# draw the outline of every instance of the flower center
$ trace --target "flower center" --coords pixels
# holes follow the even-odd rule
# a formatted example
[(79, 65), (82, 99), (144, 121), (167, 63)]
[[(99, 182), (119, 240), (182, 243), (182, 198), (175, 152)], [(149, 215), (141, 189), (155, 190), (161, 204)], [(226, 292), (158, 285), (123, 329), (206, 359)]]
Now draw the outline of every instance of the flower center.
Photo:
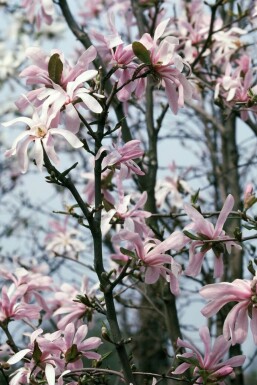
[(38, 138), (42, 138), (45, 137), (45, 136), (47, 132), (47, 128), (45, 127), (40, 126), (36, 126), (34, 129), (35, 136), (40, 137)]

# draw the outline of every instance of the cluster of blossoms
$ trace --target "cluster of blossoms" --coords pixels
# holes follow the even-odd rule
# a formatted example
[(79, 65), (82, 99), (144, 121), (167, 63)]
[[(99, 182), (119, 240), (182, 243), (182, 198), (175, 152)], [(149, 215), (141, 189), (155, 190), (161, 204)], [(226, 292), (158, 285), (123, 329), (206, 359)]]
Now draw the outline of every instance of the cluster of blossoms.
[[(187, 214), (192, 220), (193, 222), (184, 228), (184, 232), (190, 239), (189, 260), (189, 264), (185, 271), (186, 275), (195, 276), (200, 273), (203, 259), (207, 252), (212, 249), (215, 255), (214, 264), (214, 278), (220, 278), (223, 274), (224, 267), (223, 264), (223, 255), (226, 250), (230, 254), (232, 246), (236, 248), (241, 249), (240, 245), (230, 239), (223, 229), (226, 220), (234, 205), (234, 197), (230, 194), (227, 198), (217, 220), (215, 227), (211, 222), (207, 220), (193, 207), (187, 204), (184, 205), (184, 209)], [(197, 251), (198, 247), (201, 250)]]
[(88, 331), (87, 325), (82, 325), (76, 330), (73, 323), (69, 323), (64, 330), (59, 330), (53, 333), (43, 333), (43, 329), (38, 329), (31, 333), (29, 347), (20, 351), (12, 356), (7, 362), (11, 365), (15, 364), (25, 357), (29, 357), (30, 361), (21, 368), (14, 372), (10, 384), (12, 385), (21, 384), (25, 384), (29, 381), (39, 378), (45, 379), (49, 385), (56, 385), (56, 376), (58, 385), (64, 384), (63, 376), (72, 370), (83, 368), (83, 357), (93, 360), (101, 359), (101, 355), (90, 350), (96, 349), (102, 344), (101, 339), (97, 337), (86, 338)]
[(236, 107), (240, 109), (240, 115), (243, 120), (247, 120), (249, 116), (249, 111), (256, 111), (255, 101), (257, 89), (254, 85), (253, 70), (251, 67), (251, 63), (249, 55), (243, 55), (237, 62), (237, 66), (233, 69), (230, 63), (227, 64), (224, 76), (218, 79), (215, 90), (215, 96), (216, 100), (220, 95), (225, 101), (226, 105), (231, 108)]
[[(93, 34), (98, 43), (97, 47), (100, 54), (104, 57), (111, 57), (110, 62), (111, 66), (116, 66), (117, 87), (119, 91), (117, 97), (124, 102), (131, 98), (132, 92), (138, 99), (144, 94), (146, 87), (145, 75), (151, 76), (153, 82), (159, 86), (163, 86), (171, 109), (176, 114), (179, 108), (183, 107), (185, 99), (191, 99), (194, 93), (193, 87), (182, 72), (184, 68), (184, 63), (182, 58), (175, 52), (179, 45), (179, 40), (172, 36), (164, 36), (165, 31), (170, 21), (169, 18), (157, 24), (153, 38), (147, 32), (142, 36), (140, 40), (126, 46), (115, 27), (114, 22), (111, 16), (109, 28), (113, 31), (110, 36), (101, 35), (101, 33)], [(142, 63), (137, 63), (139, 59)]]
[(46, 251), (49, 251), (51, 254), (56, 255), (63, 256), (67, 255), (72, 258), (77, 258), (80, 252), (85, 251), (85, 244), (78, 239), (81, 235), (79, 231), (75, 229), (68, 229), (67, 220), (66, 220), (63, 226), (58, 222), (52, 222), (49, 224), (52, 231), (47, 235), (45, 240), (46, 244)]
[[(102, 107), (95, 97), (102, 97), (89, 88), (87, 82), (96, 77), (98, 71), (87, 69), (96, 56), (96, 49), (92, 46), (82, 54), (75, 66), (70, 65), (65, 59), (61, 52), (53, 52), (51, 56), (47, 56), (38, 48), (31, 48), (26, 52), (34, 64), (23, 70), (20, 76), (27, 78), (27, 84), (38, 86), (40, 83), (42, 87), (29, 91), (27, 95), (21, 97), (17, 104), (20, 110), (24, 111), (29, 105), (33, 104), (34, 108), (34, 112), (32, 118), (24, 117), (19, 117), (2, 125), (7, 126), (21, 122), (26, 124), (30, 129), (20, 134), (15, 140), (11, 149), (6, 152), (6, 157), (17, 155), (21, 171), (26, 173), (28, 166), (28, 160), (27, 153), (29, 144), (34, 141), (34, 158), (39, 169), (42, 170), (44, 153), (43, 148), (49, 157), (54, 163), (58, 163), (59, 159), (55, 151), (53, 136), (59, 135), (66, 139), (72, 147), (79, 148), (84, 145), (76, 136), (79, 130), (80, 124), (80, 120), (77, 108), (82, 107), (88, 109), (95, 113), (102, 113)], [(65, 129), (57, 127), (61, 124), (62, 115), (64, 115), (65, 121)]]
[[(10, 385), (26, 384), (31, 381), (46, 380), (49, 385), (56, 384), (56, 377), (58, 385), (63, 385), (63, 375), (68, 371), (83, 368), (82, 358), (85, 357), (91, 360), (97, 360), (101, 357), (99, 353), (91, 351), (97, 349), (101, 344), (100, 338), (96, 337), (86, 338), (88, 327), (83, 323), (83, 319), (87, 314), (87, 306), (78, 300), (78, 295), (89, 300), (95, 296), (96, 287), (88, 288), (88, 282), (85, 278), (80, 291), (68, 284), (63, 285), (58, 291), (50, 277), (37, 273), (29, 272), (22, 267), (13, 274), (1, 268), (0, 274), (5, 283), (2, 288), (2, 297), (0, 301), (0, 326), (7, 331), (11, 321), (32, 321), (47, 320), (52, 315), (58, 319), (61, 315), (66, 314), (57, 321), (58, 330), (52, 333), (44, 333), (42, 328), (35, 329), (30, 336), (28, 347), (17, 352), (14, 341), (9, 345), (15, 354), (8, 352), (4, 346), (0, 347), (11, 357), (7, 362), (10, 366), (16, 364), (26, 356), (25, 364), (11, 375)], [(45, 297), (43, 293), (53, 291), (52, 296)]]
[(179, 338), (176, 345), (181, 348), (186, 348), (192, 351), (176, 356), (182, 362), (172, 374), (179, 375), (187, 371), (189, 368), (194, 369), (192, 374), (193, 378), (192, 385), (206, 385), (210, 384), (225, 385), (224, 379), (234, 374), (233, 368), (236, 367), (242, 366), (245, 360), (245, 356), (239, 355), (223, 361), (221, 361), (228, 351), (232, 343), (228, 341), (221, 335), (216, 339), (212, 348), (211, 343), (211, 339), (208, 327), (205, 326), (200, 329), (199, 333), (205, 348), (204, 357), (200, 352), (193, 344), (184, 341)]

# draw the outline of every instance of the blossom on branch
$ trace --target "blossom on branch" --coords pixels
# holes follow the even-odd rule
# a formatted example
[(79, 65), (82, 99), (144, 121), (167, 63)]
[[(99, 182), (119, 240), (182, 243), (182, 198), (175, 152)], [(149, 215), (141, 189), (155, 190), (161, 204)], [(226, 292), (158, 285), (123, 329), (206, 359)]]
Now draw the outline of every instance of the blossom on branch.
[[(215, 255), (214, 264), (214, 277), (218, 278), (222, 276), (224, 267), (223, 262), (223, 255), (226, 250), (229, 254), (231, 251), (231, 246), (235, 247), (239, 250), (242, 247), (230, 239), (223, 229), (224, 224), (234, 205), (234, 200), (233, 195), (229, 194), (220, 213), (215, 226), (205, 218), (203, 216), (198, 210), (188, 204), (184, 204), (184, 209), (188, 216), (192, 219), (192, 223), (184, 228), (185, 235), (189, 237), (188, 240), (190, 242), (189, 257), (189, 264), (184, 273), (190, 276), (197, 276), (200, 272), (204, 257), (209, 250), (213, 251)], [(201, 250), (197, 251), (198, 247)]]
[(35, 21), (36, 21), (36, 25), (38, 30), (40, 30), (41, 25), (42, 21), (49, 25), (53, 22), (54, 8), (54, 4), (53, 0), (22, 0), (21, 3), (21, 7), (25, 8), (26, 10), (26, 14), (28, 19), (31, 24)]
[(250, 318), (250, 326), (252, 333), (254, 342), (257, 346), (257, 275), (251, 280), (245, 280), (237, 279), (232, 282), (233, 283), (223, 282), (204, 286), (200, 291), (200, 295), (210, 301), (202, 310), (202, 314), (207, 317), (211, 317), (219, 311), (222, 307), (231, 302), (238, 302), (229, 312), (225, 320), (223, 327), (223, 334), (226, 340), (231, 339), (232, 345), (238, 343), (240, 344), (244, 342), (247, 336), (248, 330), (248, 315)]
[(62, 226), (57, 222), (51, 222), (50, 225), (52, 231), (48, 233), (45, 240), (47, 244), (46, 247), (46, 251), (49, 251), (53, 255), (60, 255), (58, 256), (66, 255), (72, 258), (78, 258), (79, 253), (85, 250), (85, 244), (77, 238), (81, 236), (81, 232), (74, 228), (69, 230), (67, 227), (67, 222)]
[(72, 147), (79, 148), (83, 146), (83, 143), (71, 132), (65, 129), (55, 128), (51, 128), (51, 123), (46, 112), (39, 116), (36, 110), (33, 114), (32, 118), (22, 117), (17, 118), (5, 123), (2, 123), (3, 126), (9, 126), (20, 122), (26, 124), (29, 128), (20, 134), (15, 140), (10, 150), (6, 151), (5, 156), (9, 157), (17, 155), (19, 165), (22, 173), (26, 173), (28, 166), (28, 157), (27, 153), (29, 144), (33, 142), (34, 144), (34, 157), (36, 164), (40, 171), (42, 171), (44, 159), (44, 153), (43, 148), (48, 156), (54, 163), (59, 164), (59, 159), (54, 148), (54, 144), (53, 135), (59, 135), (66, 139)]
[(109, 149), (103, 146), (99, 150), (96, 156), (96, 161), (105, 150), (107, 153), (102, 162), (102, 167), (104, 171), (108, 167), (112, 168), (112, 167), (120, 169), (122, 174), (122, 179), (127, 178), (130, 174), (132, 172), (138, 175), (143, 175), (145, 174), (140, 168), (132, 159), (137, 159), (141, 157), (144, 153), (140, 146), (141, 142), (140, 140), (133, 140), (129, 141), (123, 145), (121, 145), (121, 138), (119, 132), (118, 144), (112, 144), (114, 149)]
[(2, 286), (2, 298), (0, 298), (0, 322), (8, 322), (14, 320), (28, 319), (31, 320), (35, 319), (39, 319), (40, 315), (41, 307), (37, 305), (33, 304), (29, 304), (24, 301), (23, 297), (26, 291), (26, 287), (22, 286), (14, 290), (11, 286), (8, 290), (6, 286)]
[[(183, 107), (185, 98), (192, 99), (193, 95), (193, 88), (182, 72), (184, 65), (182, 58), (175, 51), (179, 44), (179, 40), (172, 36), (165, 37), (159, 42), (163, 35), (170, 20), (169, 18), (157, 25), (153, 39), (147, 32), (143, 35), (139, 42), (142, 46), (138, 46), (139, 59), (143, 53), (143, 59), (149, 66), (150, 71), (154, 79), (159, 83), (164, 86), (166, 95), (171, 109), (176, 115), (179, 108)], [(137, 46), (134, 43), (134, 53)]]
[(193, 352), (177, 355), (178, 360), (183, 362), (171, 373), (178, 375), (183, 373), (190, 368), (194, 369), (193, 373), (194, 379), (192, 383), (194, 385), (201, 385), (214, 384), (225, 385), (224, 379), (229, 376), (234, 374), (233, 369), (235, 367), (241, 366), (244, 362), (246, 357), (243, 355), (239, 355), (222, 361), (223, 357), (228, 353), (231, 343), (231, 342), (226, 341), (222, 335), (217, 338), (211, 347), (211, 339), (208, 327), (205, 326), (200, 329), (199, 334), (204, 344), (205, 352), (203, 356), (197, 348), (192, 344), (178, 338), (177, 342), (177, 346), (191, 350)]
[(122, 230), (111, 239), (116, 243), (119, 241), (128, 241), (129, 245), (129, 250), (134, 250), (140, 266), (145, 275), (145, 284), (154, 284), (161, 276), (169, 283), (171, 292), (175, 295), (179, 294), (178, 278), (182, 272), (182, 266), (174, 260), (173, 257), (165, 253), (167, 250), (175, 250), (177, 251), (183, 248), (185, 241), (184, 236), (180, 231), (176, 231), (169, 236), (166, 240), (162, 242), (156, 239), (149, 238), (143, 242), (140, 236), (136, 233), (131, 232), (127, 230)]
[(80, 120), (77, 109), (80, 106), (88, 109), (95, 113), (102, 113), (102, 107), (96, 98), (104, 98), (100, 95), (90, 88), (87, 82), (95, 78), (99, 71), (88, 69), (90, 64), (96, 57), (96, 49), (91, 45), (80, 57), (75, 65), (72, 65), (66, 61), (63, 54), (59, 51), (52, 51), (50, 56), (46, 55), (40, 48), (32, 47), (27, 50), (27, 56), (35, 63), (29, 66), (21, 72), (20, 76), (27, 78), (27, 84), (33, 84), (37, 86), (41, 83), (43, 86), (27, 93), (26, 97), (22, 96), (16, 104), (20, 110), (24, 110), (28, 106), (29, 102), (33, 103), (35, 107), (39, 107), (47, 111), (49, 120), (54, 120), (54, 124), (59, 124), (62, 111), (65, 115), (65, 122), (66, 128), (74, 133), (78, 132), (80, 124)]

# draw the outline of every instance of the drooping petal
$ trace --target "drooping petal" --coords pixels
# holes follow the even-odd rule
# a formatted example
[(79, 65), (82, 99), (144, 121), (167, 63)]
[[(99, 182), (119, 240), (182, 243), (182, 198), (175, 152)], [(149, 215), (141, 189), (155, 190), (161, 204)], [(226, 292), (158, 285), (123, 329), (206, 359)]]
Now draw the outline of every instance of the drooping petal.
[(56, 164), (58, 164), (60, 160), (55, 151), (54, 146), (54, 142), (52, 136), (53, 135), (47, 135), (47, 137), (43, 139), (43, 145), (46, 152), (49, 158)]
[(48, 383), (48, 385), (55, 385), (55, 370), (53, 366), (51, 364), (47, 363), (45, 367), (45, 373), (46, 379)]
[(29, 136), (22, 142), (20, 142), (17, 146), (17, 157), (20, 168), (22, 173), (26, 173), (26, 172), (28, 168), (28, 156), (27, 154), (28, 146), (34, 139), (33, 137)]
[(160, 275), (160, 270), (159, 268), (148, 266), (145, 273), (145, 283), (148, 284), (153, 284), (159, 279)]
[(36, 164), (40, 171), (42, 171), (43, 167), (43, 151), (41, 139), (36, 139), (34, 145), (34, 158), (36, 162)]
[(70, 103), (65, 106), (65, 126), (67, 130), (73, 132), (71, 133), (77, 134), (79, 130), (80, 126), (80, 119), (77, 111), (72, 103)]
[(227, 316), (224, 323), (223, 330), (223, 334), (226, 340), (231, 339), (233, 346), (237, 343), (243, 343), (247, 337), (248, 325), (248, 314), (247, 309), (249, 304), (244, 302), (238, 304), (234, 306)]
[(76, 135), (69, 131), (64, 129), (53, 128), (49, 130), (49, 134), (50, 133), (54, 135), (60, 135), (64, 137), (72, 147), (77, 148), (83, 147), (83, 143), (78, 139)]
[(255, 345), (257, 345), (257, 308), (255, 307), (253, 307), (252, 310), (252, 317), (250, 321), (250, 327), (252, 332), (253, 338)]
[(206, 360), (207, 362), (209, 355), (210, 357), (211, 345), (211, 341), (209, 329), (207, 326), (200, 327), (199, 334), (204, 344), (205, 352), (204, 359), (204, 363), (206, 366)]
[(31, 349), (24, 349), (22, 350), (21, 350), (15, 354), (10, 358), (8, 359), (7, 363), (11, 365), (13, 365), (17, 363), (21, 360), (30, 352), (31, 352)]

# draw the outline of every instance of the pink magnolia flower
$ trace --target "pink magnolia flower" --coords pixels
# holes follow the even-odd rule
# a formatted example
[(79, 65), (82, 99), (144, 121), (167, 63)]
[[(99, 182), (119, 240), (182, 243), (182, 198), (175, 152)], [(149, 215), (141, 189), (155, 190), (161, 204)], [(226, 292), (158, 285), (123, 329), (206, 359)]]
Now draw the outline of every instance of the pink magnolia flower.
[(131, 195), (124, 195), (124, 192), (119, 195), (119, 201), (114, 204), (114, 208), (112, 208), (103, 216), (102, 221), (102, 232), (104, 236), (110, 229), (112, 225), (110, 222), (116, 220), (119, 224), (122, 220), (124, 228), (130, 231), (138, 233), (141, 237), (146, 232), (150, 232), (145, 222), (145, 218), (149, 218), (151, 215), (151, 213), (143, 210), (143, 208), (147, 200), (147, 193), (145, 192), (142, 193), (136, 203), (129, 210), (129, 206), (131, 199)]
[(66, 362), (66, 368), (71, 369), (81, 369), (83, 366), (82, 357), (85, 357), (89, 359), (99, 360), (101, 357), (101, 355), (95, 352), (90, 351), (96, 349), (102, 344), (101, 339), (97, 337), (86, 338), (88, 331), (87, 325), (82, 325), (75, 329), (75, 325), (73, 323), (69, 323), (65, 328), (63, 332), (63, 336), (60, 340), (55, 342), (62, 354), (65, 358)]
[(30, 303), (34, 297), (38, 305), (48, 313), (49, 309), (46, 301), (40, 291), (49, 291), (53, 290), (53, 279), (49, 276), (44, 276), (39, 273), (28, 272), (25, 268), (18, 268), (14, 274), (4, 269), (0, 269), (1, 276), (13, 282), (9, 290), (17, 290), (21, 289), (23, 293), (22, 300), (26, 303)]
[(46, 251), (49, 251), (53, 255), (67, 255), (73, 258), (77, 258), (80, 252), (85, 250), (85, 244), (78, 239), (81, 235), (81, 232), (76, 229), (68, 229), (67, 222), (62, 226), (57, 222), (51, 222), (50, 224), (51, 232), (47, 234), (45, 241), (46, 243)]
[[(145, 274), (145, 284), (154, 284), (162, 275), (170, 284), (170, 289), (173, 294), (177, 295), (179, 292), (178, 278), (182, 271), (181, 265), (174, 260), (171, 256), (164, 253), (169, 250), (180, 250), (184, 244), (184, 237), (182, 233), (177, 231), (171, 234), (166, 240), (162, 242), (156, 239), (148, 239), (144, 243), (138, 234), (126, 230), (122, 230), (111, 239), (116, 242), (125, 240), (129, 242), (128, 250), (135, 250), (136, 255), (142, 267), (142, 270)], [(166, 267), (168, 264), (170, 267)]]
[[(105, 146), (101, 147), (96, 156), (97, 160), (103, 152), (106, 151), (109, 153), (103, 158), (102, 165), (103, 170), (107, 168), (113, 166), (121, 169), (123, 179), (127, 178), (130, 174), (132, 172), (138, 175), (143, 175), (145, 174), (133, 160), (141, 157), (144, 153), (140, 146), (141, 143), (140, 140), (131, 140), (122, 146), (118, 144), (112, 144), (114, 150), (109, 150)], [(119, 135), (118, 142), (121, 142), (120, 133)]]
[[(87, 108), (95, 113), (102, 113), (102, 107), (95, 97), (102, 98), (103, 96), (96, 93), (91, 90), (86, 82), (96, 77), (98, 71), (87, 69), (96, 56), (96, 50), (92, 45), (82, 54), (74, 66), (65, 60), (64, 56), (61, 52), (52, 51), (50, 56), (46, 55), (40, 48), (32, 47), (27, 50), (27, 56), (32, 60), (33, 64), (28, 67), (21, 72), (20, 76), (27, 78), (27, 84), (33, 84), (37, 86), (41, 83), (43, 86), (27, 93), (26, 97), (21, 97), (16, 104), (20, 110), (24, 110), (28, 106), (29, 102), (33, 103), (35, 107), (41, 107), (48, 110), (49, 121), (54, 119), (54, 123), (58, 124), (60, 120), (61, 110), (65, 115), (65, 122), (66, 128), (74, 133), (78, 132), (80, 124), (80, 120), (77, 110), (74, 106)], [(58, 55), (57, 61), (62, 68), (58, 78), (54, 82), (49, 73), (49, 62), (54, 55)]]
[(216, 339), (212, 348), (210, 335), (208, 327), (204, 326), (199, 330), (200, 337), (204, 344), (205, 352), (203, 356), (195, 346), (178, 338), (176, 346), (186, 348), (192, 351), (192, 352), (179, 355), (176, 357), (183, 362), (171, 373), (176, 375), (184, 373), (188, 368), (194, 368), (193, 374), (195, 378), (192, 384), (196, 385), (197, 384), (201, 385), (214, 383), (213, 384), (225, 385), (224, 379), (233, 373), (233, 368), (240, 366), (244, 363), (246, 357), (242, 355), (235, 356), (222, 362), (223, 357), (227, 354), (231, 344), (231, 342), (226, 341), (222, 335)]
[[(184, 209), (188, 216), (192, 219), (193, 223), (187, 226), (184, 230), (189, 231), (194, 233), (197, 240), (190, 240), (189, 259), (189, 264), (185, 271), (186, 275), (195, 276), (200, 273), (203, 259), (207, 251), (211, 250), (215, 253), (214, 266), (214, 277), (217, 278), (221, 277), (223, 273), (223, 259), (222, 257), (225, 250), (230, 254), (232, 246), (241, 249), (241, 246), (237, 244), (233, 241), (229, 241), (230, 237), (226, 234), (224, 230), (222, 229), (226, 220), (234, 205), (234, 200), (233, 195), (229, 194), (220, 213), (215, 226), (201, 215), (195, 208), (187, 204), (184, 205)], [(221, 241), (217, 243), (211, 241)], [(198, 247), (201, 250), (197, 251)]]
[(250, 65), (248, 56), (244, 55), (238, 62), (239, 66), (233, 69), (230, 63), (227, 64), (224, 76), (217, 79), (217, 83), (215, 89), (215, 93), (214, 97), (217, 98), (219, 94), (225, 99), (225, 103), (228, 107), (233, 108), (239, 108), (241, 118), (246, 121), (249, 116), (248, 111), (256, 111), (256, 107), (251, 104), (255, 96), (256, 91), (255, 86), (253, 88), (252, 86), (254, 82), (253, 75), (253, 69), (249, 67)]
[(233, 307), (228, 314), (224, 323), (223, 329), (223, 333), (226, 340), (231, 339), (233, 345), (237, 343), (243, 343), (247, 337), (248, 329), (248, 314), (250, 318), (250, 325), (254, 341), (257, 346), (257, 290), (256, 286), (257, 282), (257, 276), (255, 276), (252, 281), (236, 279), (231, 283), (224, 282), (215, 284), (206, 285), (200, 290), (200, 294), (210, 302), (202, 309), (202, 314), (207, 317), (210, 317), (217, 313), (223, 306), (230, 302), (238, 302), (238, 304)]
[(136, 98), (141, 98), (144, 92), (146, 83), (144, 78), (139, 78), (131, 81), (135, 72), (138, 67), (136, 63), (132, 62), (135, 56), (131, 44), (124, 47), (122, 43), (116, 47), (115, 52), (112, 48), (112, 60), (111, 62), (119, 67), (115, 74), (118, 80), (117, 88), (123, 87), (117, 94), (118, 99), (123, 102), (128, 100), (134, 91)]
[(63, 330), (71, 321), (76, 325), (80, 325), (85, 317), (90, 321), (92, 317), (92, 308), (90, 308), (83, 303), (76, 300), (78, 296), (84, 297), (86, 295), (89, 299), (94, 298), (99, 285), (94, 285), (89, 287), (89, 281), (85, 276), (82, 281), (81, 288), (79, 289), (67, 283), (61, 285), (60, 290), (55, 293), (55, 298), (53, 302), (53, 306), (56, 310), (54, 311), (53, 316), (57, 316), (58, 320), (57, 324), (58, 328)]
[(192, 193), (192, 191), (187, 183), (183, 178), (183, 176), (178, 175), (175, 162), (174, 162), (169, 166), (169, 170), (171, 173), (171, 175), (166, 176), (164, 180), (159, 179), (156, 184), (155, 193), (156, 203), (158, 207), (163, 206), (167, 199), (171, 207), (179, 208), (183, 208), (183, 193), (186, 195)]
[(228, 62), (231, 57), (239, 48), (243, 46), (243, 42), (239, 41), (241, 36), (247, 33), (247, 31), (237, 27), (232, 27), (227, 30), (222, 29), (224, 24), (223, 19), (218, 19), (215, 24), (215, 28), (217, 32), (214, 31), (213, 36), (213, 48), (214, 56), (213, 60), (214, 64), (219, 65), (224, 62)]
[(89, 20), (93, 20), (99, 16), (99, 15), (103, 10), (104, 9), (103, 0), (97, 0), (91, 1), (86, 0), (84, 3), (84, 6), (81, 7), (81, 9), (84, 9), (79, 12), (79, 16), (83, 19), (81, 24), (85, 26), (86, 25), (87, 25)]
[(59, 159), (55, 151), (54, 146), (53, 135), (58, 135), (64, 137), (72, 147), (79, 148), (83, 146), (83, 143), (71, 132), (67, 130), (58, 128), (50, 128), (51, 126), (48, 116), (46, 112), (39, 116), (36, 110), (33, 114), (32, 118), (22, 117), (17, 118), (5, 123), (2, 123), (3, 126), (9, 126), (19, 122), (25, 123), (29, 128), (29, 129), (21, 133), (15, 140), (11, 149), (5, 152), (5, 156), (9, 157), (17, 155), (19, 165), (22, 173), (26, 172), (28, 168), (28, 158), (27, 153), (29, 144), (34, 141), (34, 158), (40, 171), (42, 171), (43, 165), (43, 147), (51, 160), (55, 163), (59, 163)]
[(28, 19), (30, 23), (33, 23), (35, 19), (37, 28), (39, 30), (41, 26), (41, 23), (44, 22), (49, 25), (51, 24), (53, 20), (54, 10), (54, 4), (53, 0), (22, 0), (21, 2), (21, 6), (25, 8), (26, 8), (26, 14)]
[(191, 99), (193, 95), (193, 90), (191, 85), (184, 75), (181, 73), (184, 66), (182, 58), (175, 52), (177, 45), (178, 47), (179, 42), (177, 38), (171, 36), (165, 37), (158, 43), (159, 40), (163, 35), (170, 20), (169, 18), (160, 23), (156, 28), (153, 39), (148, 33), (143, 35), (140, 41), (150, 53), (151, 66), (156, 77), (164, 87), (165, 91), (170, 107), (175, 114), (177, 113), (179, 108), (183, 107), (185, 98)]
[(42, 309), (40, 306), (26, 303), (23, 299), (23, 295), (24, 295), (26, 291), (26, 286), (22, 287), (22, 286), (17, 289), (13, 290), (12, 286), (8, 291), (6, 286), (2, 286), (2, 297), (0, 300), (0, 322), (8, 322), (12, 320), (29, 319), (29, 320), (36, 319), (40, 319), (40, 312)]

